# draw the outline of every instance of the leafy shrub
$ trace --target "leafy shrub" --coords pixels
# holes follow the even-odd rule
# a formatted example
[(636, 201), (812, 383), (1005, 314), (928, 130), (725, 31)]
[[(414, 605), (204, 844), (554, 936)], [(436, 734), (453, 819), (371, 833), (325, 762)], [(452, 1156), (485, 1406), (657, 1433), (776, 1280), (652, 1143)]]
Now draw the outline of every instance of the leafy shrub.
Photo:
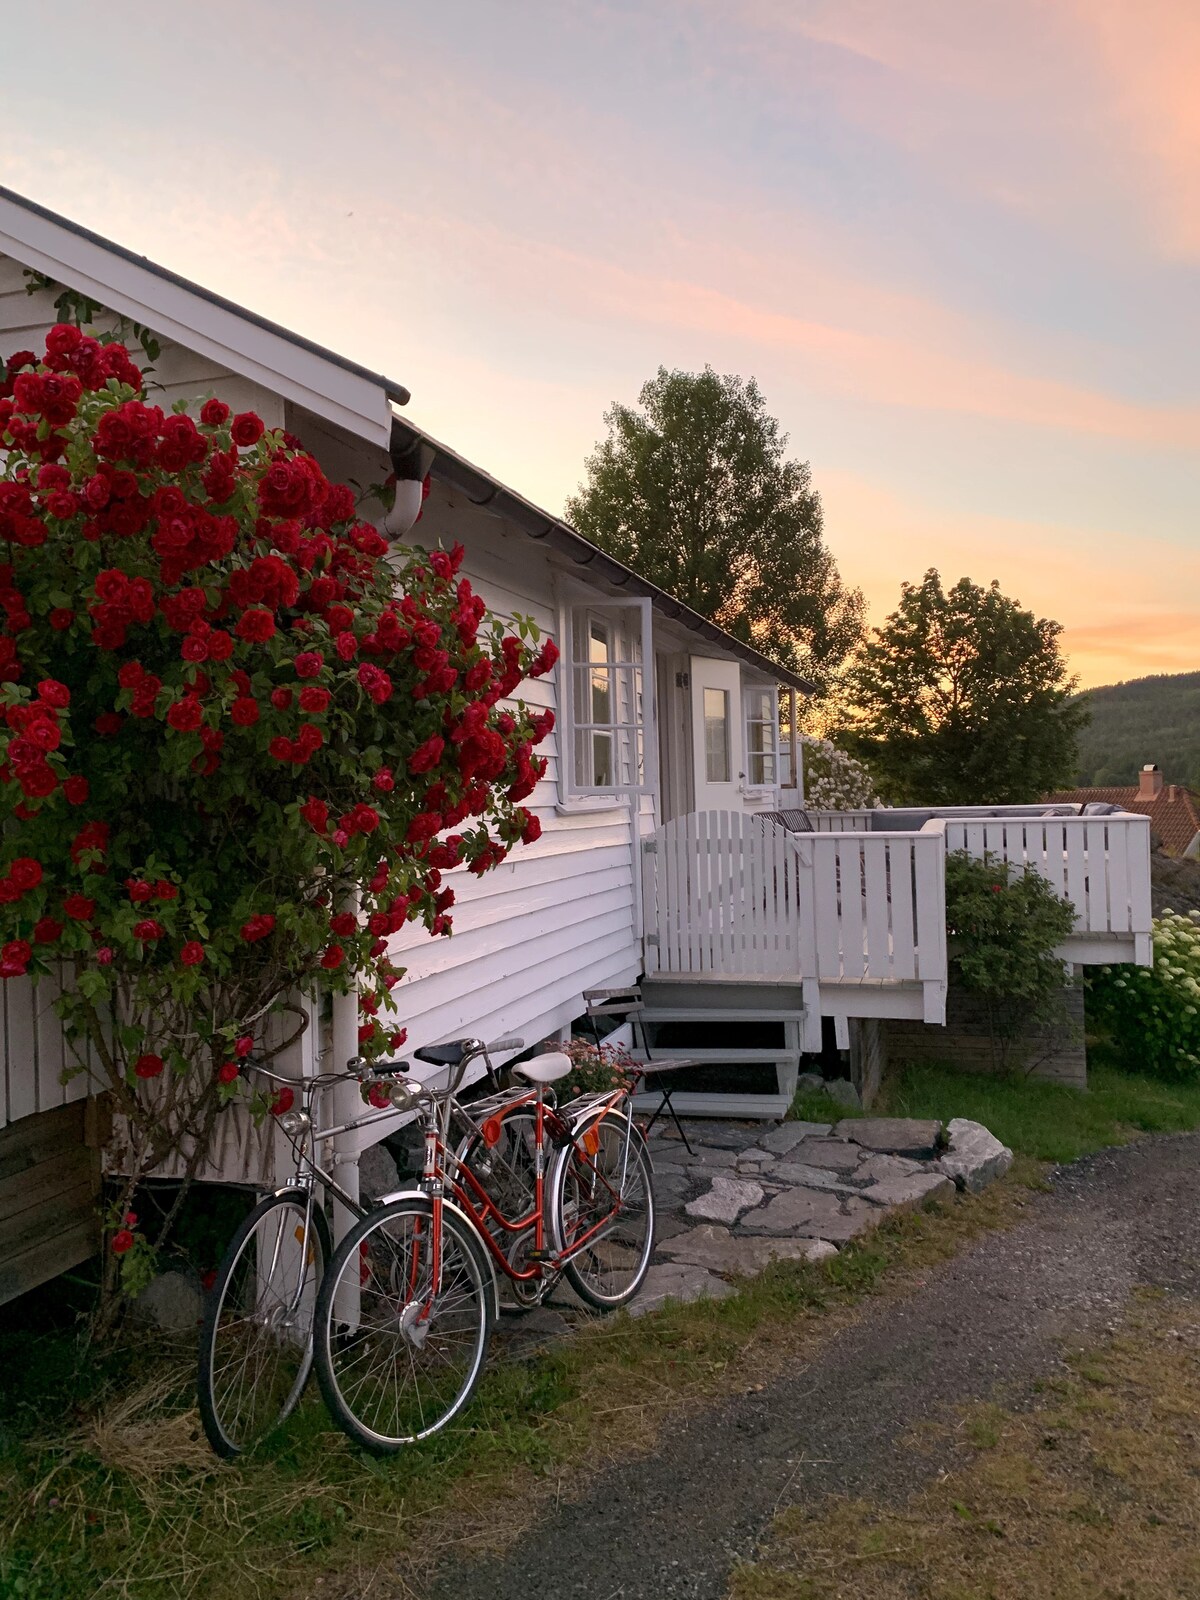
[(1074, 906), (1057, 896), (1048, 881), (1032, 869), (1019, 870), (987, 853), (982, 860), (962, 850), (948, 854), (946, 865), (946, 910), (952, 980), (984, 1002), (993, 1044), (994, 1064), (1001, 1067), (1017, 1066), (1018, 1042), (1030, 1024), (1052, 1025), (1061, 1015), (1061, 991), (1067, 979), (1066, 963), (1052, 953), (1074, 930)]
[(1185, 1081), (1200, 1078), (1200, 916), (1167, 912), (1153, 923), (1153, 967), (1120, 966), (1099, 968), (1089, 979), (1091, 1021), (1108, 1033), (1117, 1063), (1126, 1070), (1151, 1074), (1168, 1080)]

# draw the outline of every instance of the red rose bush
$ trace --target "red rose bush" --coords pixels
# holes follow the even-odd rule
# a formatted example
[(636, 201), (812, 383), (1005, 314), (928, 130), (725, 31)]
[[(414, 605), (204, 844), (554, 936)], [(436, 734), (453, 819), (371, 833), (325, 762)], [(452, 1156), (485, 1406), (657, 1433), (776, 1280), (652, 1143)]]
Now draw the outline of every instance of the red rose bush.
[(131, 1183), (181, 1149), (196, 1170), (222, 1103), (239, 1089), (234, 1062), (262, 1044), (268, 1021), (302, 992), (359, 985), (364, 1056), (396, 1050), (404, 1037), (387, 1015), (400, 974), (389, 958), (389, 939), (411, 921), (448, 935), (454, 900), (450, 869), (485, 873), (539, 828), (523, 805), (545, 767), (534, 749), (553, 723), (512, 698), (524, 676), (549, 670), (557, 652), (528, 623), (508, 633), (459, 574), (462, 549), (395, 552), (296, 440), (211, 398), (194, 418), (155, 405), (126, 349), (64, 323), (50, 330), (43, 358), (21, 351), (0, 366), (0, 975), (10, 979), (65, 968), (62, 1010), (70, 1037), (88, 1042), (131, 1132)]

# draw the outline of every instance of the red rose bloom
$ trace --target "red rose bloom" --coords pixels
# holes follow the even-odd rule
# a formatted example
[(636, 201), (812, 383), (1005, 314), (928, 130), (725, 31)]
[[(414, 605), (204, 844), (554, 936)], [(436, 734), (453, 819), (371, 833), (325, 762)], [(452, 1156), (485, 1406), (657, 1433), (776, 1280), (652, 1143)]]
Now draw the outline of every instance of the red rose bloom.
[(71, 695), (69, 688), (56, 680), (48, 679), (40, 682), (37, 686), (38, 697), (47, 704), (60, 709), (67, 707), (70, 703)]
[(276, 919), (273, 914), (258, 914), (249, 919), (241, 928), (240, 936), (243, 941), (249, 943), (256, 942), (269, 936), (274, 930)]
[(9, 876), (22, 893), (28, 892), (40, 884), (43, 877), (43, 868), (37, 860), (27, 857), (18, 857), (13, 861), (9, 870)]
[(117, 1255), (125, 1253), (135, 1244), (134, 1234), (126, 1228), (120, 1228), (113, 1236), (110, 1247), (112, 1252)]
[(297, 655), (293, 664), (297, 677), (307, 679), (318, 677), (325, 663), (323, 657), (319, 652), (309, 651)]
[(238, 726), (247, 727), (254, 726), (260, 719), (260, 709), (257, 702), (252, 697), (240, 696), (234, 700), (230, 709), (231, 720)]
[(136, 904), (145, 903), (153, 897), (154, 892), (152, 884), (142, 881), (130, 879), (126, 881), (127, 891), (131, 900)]
[(73, 805), (80, 805), (86, 802), (89, 794), (90, 786), (87, 778), (77, 775), (73, 775), (65, 780), (62, 786), (64, 794), (69, 803)]
[(333, 933), (341, 937), (348, 937), (354, 934), (358, 928), (357, 919), (352, 912), (341, 912), (330, 917), (330, 928)]
[(253, 1049), (253, 1037), (248, 1035), (237, 1037), (234, 1047), (234, 1053), (239, 1059), (243, 1059), (249, 1055)]
[(39, 919), (35, 924), (33, 935), (34, 943), (53, 943), (62, 935), (64, 925), (54, 917), (46, 916)]
[(322, 834), (327, 831), (328, 823), (328, 807), (326, 803), (314, 797), (310, 797), (300, 808), (300, 814), (314, 831)]
[(136, 1077), (144, 1080), (154, 1078), (162, 1074), (164, 1066), (163, 1057), (152, 1053), (146, 1053), (138, 1057), (134, 1064), (134, 1072)]
[(199, 728), (204, 717), (199, 701), (193, 696), (186, 696), (172, 703), (167, 713), (167, 723), (177, 731), (193, 732)]
[(194, 940), (185, 943), (182, 947), (180, 953), (180, 962), (186, 966), (194, 966), (202, 963), (205, 957), (205, 950), (203, 944)]
[(329, 970), (335, 969), (341, 965), (344, 959), (344, 952), (341, 946), (333, 944), (326, 948), (321, 958), (320, 964), (322, 968)]
[(67, 608), (59, 607), (53, 609), (49, 614), (47, 619), (50, 627), (55, 631), (67, 631), (75, 620), (75, 613)]
[(219, 1082), (223, 1084), (229, 1084), (235, 1081), (239, 1075), (239, 1068), (236, 1061), (230, 1061), (225, 1063), (218, 1069), (217, 1076)]
[(326, 689), (311, 685), (307, 685), (299, 694), (299, 707), (302, 712), (313, 714), (320, 714), (326, 710), (331, 700), (331, 693)]
[(230, 409), (226, 404), (215, 398), (211, 398), (204, 403), (201, 409), (200, 416), (201, 422), (206, 426), (216, 428), (223, 426), (230, 416)]
[(259, 607), (252, 607), (244, 612), (238, 621), (234, 630), (238, 637), (248, 642), (262, 643), (271, 639), (276, 634), (276, 625), (274, 617), (271, 612)]
[(240, 447), (249, 447), (257, 443), (262, 437), (265, 431), (264, 425), (260, 418), (253, 413), (248, 412), (234, 415), (231, 432), (233, 442)]
[(143, 943), (152, 943), (162, 937), (165, 931), (161, 924), (156, 919), (143, 919), (135, 924), (132, 931), (134, 938)]
[(74, 894), (65, 898), (63, 902), (63, 909), (67, 917), (73, 920), (86, 922), (92, 918), (95, 908), (95, 900), (80, 894)]
[(268, 1108), (271, 1116), (279, 1116), (291, 1109), (294, 1104), (294, 1092), (289, 1086), (281, 1086), (276, 1089)]

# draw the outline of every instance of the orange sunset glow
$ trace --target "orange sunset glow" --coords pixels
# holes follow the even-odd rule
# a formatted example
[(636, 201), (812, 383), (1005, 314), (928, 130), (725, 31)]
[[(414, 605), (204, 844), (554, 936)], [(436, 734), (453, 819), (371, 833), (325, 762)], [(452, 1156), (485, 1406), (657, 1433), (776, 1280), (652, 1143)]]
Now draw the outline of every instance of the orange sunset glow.
[(575, 487), (613, 400), (631, 401), (658, 365), (753, 375), (824, 498), (827, 538), (847, 579), (863, 588), (876, 623), (926, 568), (988, 581), (1063, 624), (1072, 667), (1085, 685), (1200, 668), (1200, 96), (1200, 9), (1183, 0), (577, 0), (297, 3), (215, 1), (198, 12), (111, 0), (105, 32), (136, 43), (139, 82), (99, 91), (88, 45), (90, 7), (66, 0), (49, 12), (27, 7), (6, 21), (0, 182), (409, 386), (414, 421), (557, 514)]

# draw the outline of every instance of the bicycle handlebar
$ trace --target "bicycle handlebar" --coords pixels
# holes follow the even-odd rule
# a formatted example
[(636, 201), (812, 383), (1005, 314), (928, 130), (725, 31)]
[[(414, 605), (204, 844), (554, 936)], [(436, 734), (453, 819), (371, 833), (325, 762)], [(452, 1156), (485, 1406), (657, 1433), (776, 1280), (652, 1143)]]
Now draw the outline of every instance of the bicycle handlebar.
[(524, 1048), (525, 1042), (523, 1038), (516, 1036), (506, 1036), (490, 1042), (485, 1048), (488, 1054), (509, 1051), (516, 1051)]

